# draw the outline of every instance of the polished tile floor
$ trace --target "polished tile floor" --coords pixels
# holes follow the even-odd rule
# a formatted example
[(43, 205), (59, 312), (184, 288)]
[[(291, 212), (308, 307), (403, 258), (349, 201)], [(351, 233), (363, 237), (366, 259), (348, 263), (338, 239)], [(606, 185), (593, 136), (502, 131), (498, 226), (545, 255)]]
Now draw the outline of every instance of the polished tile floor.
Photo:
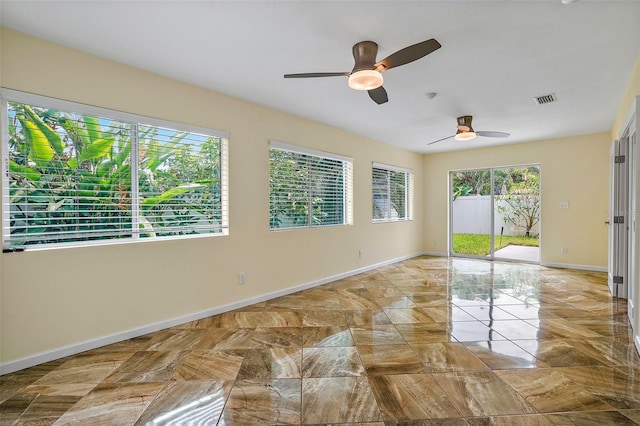
[(537, 265), (420, 257), (343, 280), (48, 363), (1, 377), (0, 413), (2, 425), (135, 425), (247, 425), (286, 424), (446, 425), (609, 425), (640, 424), (640, 360), (631, 341), (625, 301), (609, 297), (605, 274), (546, 268)]

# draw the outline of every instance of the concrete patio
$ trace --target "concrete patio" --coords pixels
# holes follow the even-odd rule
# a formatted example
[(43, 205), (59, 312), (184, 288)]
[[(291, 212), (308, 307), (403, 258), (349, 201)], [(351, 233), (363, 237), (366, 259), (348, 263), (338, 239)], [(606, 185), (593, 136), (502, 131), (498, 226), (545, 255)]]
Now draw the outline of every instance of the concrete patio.
[(514, 245), (509, 245), (505, 247), (496, 251), (495, 252), (495, 259), (502, 259), (519, 260), (523, 261), (539, 263), (540, 261), (540, 252), (539, 247), (522, 246)]

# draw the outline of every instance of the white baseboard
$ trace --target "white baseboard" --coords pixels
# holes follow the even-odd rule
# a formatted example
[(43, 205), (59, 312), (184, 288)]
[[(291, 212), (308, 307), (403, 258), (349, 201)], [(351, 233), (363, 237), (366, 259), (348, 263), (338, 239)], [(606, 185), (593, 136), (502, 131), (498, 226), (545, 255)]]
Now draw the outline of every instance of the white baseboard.
[(172, 327), (254, 304), (328, 283), (422, 255), (422, 253), (415, 253), (366, 266), (353, 270), (295, 286), (225, 305), (158, 322), (69, 345), (0, 364), (0, 375), (6, 374), (79, 353)]
[(640, 356), (640, 334), (636, 334), (638, 335), (635, 335), (634, 341), (636, 348), (637, 351), (639, 356)]
[(440, 252), (434, 252), (426, 251), (421, 254), (427, 256), (442, 257), (447, 257), (449, 256), (448, 253)]
[[(540, 265), (542, 266), (556, 268), (572, 269), (599, 272), (607, 272), (607, 267), (602, 267), (587, 265), (556, 263), (541, 262)], [(449, 257), (449, 253), (439, 252), (432, 252), (426, 251), (421, 254), (428, 256)], [(471, 259), (482, 260), (484, 259), (481, 257), (474, 257)], [(506, 259), (497, 259), (501, 262)], [(520, 262), (514, 259), (513, 262)]]
[(607, 267), (603, 267), (587, 265), (568, 264), (560, 263), (553, 263), (546, 262), (539, 264), (542, 266), (556, 268), (572, 269), (599, 272), (607, 272)]

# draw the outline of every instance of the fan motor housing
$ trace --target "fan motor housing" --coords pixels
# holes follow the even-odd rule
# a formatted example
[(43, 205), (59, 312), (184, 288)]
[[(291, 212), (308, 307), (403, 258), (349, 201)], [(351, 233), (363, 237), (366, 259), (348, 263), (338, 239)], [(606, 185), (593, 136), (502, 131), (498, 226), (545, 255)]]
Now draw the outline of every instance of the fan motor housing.
[(355, 63), (352, 73), (362, 70), (374, 70), (375, 68), (376, 58), (378, 50), (378, 44), (372, 41), (364, 41), (355, 44), (352, 49)]
[(459, 134), (465, 132), (475, 132), (471, 125), (472, 121), (472, 116), (468, 115), (464, 116), (462, 116), (457, 118), (458, 125), (458, 129), (457, 134)]

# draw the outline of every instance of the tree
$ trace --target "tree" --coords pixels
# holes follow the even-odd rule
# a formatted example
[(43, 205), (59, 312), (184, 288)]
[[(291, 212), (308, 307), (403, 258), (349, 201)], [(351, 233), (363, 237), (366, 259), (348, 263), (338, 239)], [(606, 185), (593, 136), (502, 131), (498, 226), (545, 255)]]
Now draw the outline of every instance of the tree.
[(506, 188), (506, 192), (501, 195), (496, 196), (498, 212), (503, 215), (505, 221), (512, 224), (517, 227), (524, 229), (525, 236), (530, 237), (531, 229), (540, 221), (540, 203), (539, 172), (536, 167), (512, 169), (510, 178), (511, 182), (505, 181), (502, 186)]
[(307, 224), (309, 203), (307, 194), (308, 188), (308, 168), (306, 162), (299, 161), (299, 154), (284, 150), (270, 149), (270, 174), (269, 178), (270, 200), (270, 228), (277, 228), (283, 225), (292, 226), (303, 226)]
[(491, 181), (489, 170), (478, 170), (474, 171), (456, 172), (453, 176), (453, 195), (454, 201), (458, 196), (479, 195), (490, 195)]
[(339, 224), (343, 222), (344, 212), (345, 207), (343, 202), (344, 172), (341, 161), (277, 149), (270, 149), (270, 174), (269, 181), (270, 203), (270, 228)]

